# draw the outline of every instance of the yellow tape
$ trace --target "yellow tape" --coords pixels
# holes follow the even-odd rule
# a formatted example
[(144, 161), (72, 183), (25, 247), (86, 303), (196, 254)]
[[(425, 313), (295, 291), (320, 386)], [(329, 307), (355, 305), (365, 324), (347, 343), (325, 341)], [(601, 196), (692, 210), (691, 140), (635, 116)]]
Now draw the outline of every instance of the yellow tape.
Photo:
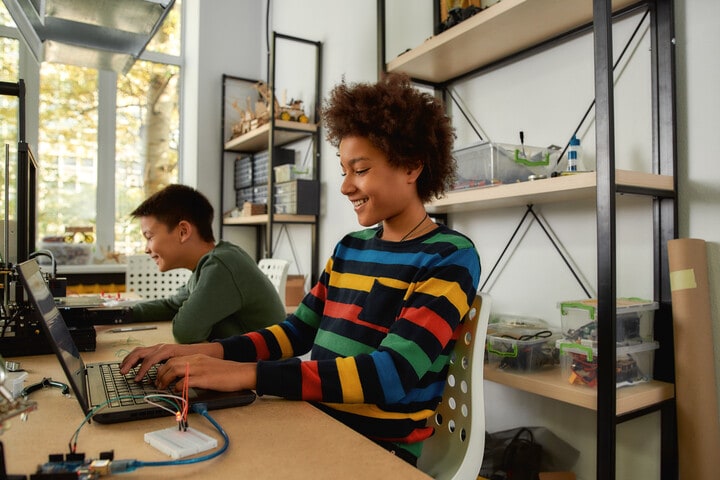
[(684, 270), (679, 270), (674, 272), (670, 272), (670, 281), (671, 291), (674, 291), (697, 288), (697, 284), (695, 276), (694, 269), (686, 269)]

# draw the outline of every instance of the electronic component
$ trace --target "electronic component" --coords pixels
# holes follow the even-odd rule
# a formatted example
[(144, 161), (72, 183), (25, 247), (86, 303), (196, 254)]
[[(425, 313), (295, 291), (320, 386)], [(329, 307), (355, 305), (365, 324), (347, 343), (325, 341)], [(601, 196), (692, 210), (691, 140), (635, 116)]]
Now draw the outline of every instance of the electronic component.
[(165, 429), (146, 433), (144, 437), (144, 441), (174, 459), (182, 458), (191, 455), (212, 449), (217, 447), (217, 440), (201, 432), (191, 428), (183, 429), (179, 429), (176, 427), (172, 427)]
[(36, 473), (30, 475), (30, 480), (41, 480), (45, 479), (60, 480), (68, 479), (71, 480), (93, 480), (105, 475), (111, 474), (111, 466), (113, 462), (114, 455), (113, 451), (101, 453), (99, 459), (86, 459), (84, 453), (50, 454), (47, 462), (39, 465)]
[[(5, 421), (18, 415), (23, 416), (36, 409), (36, 403), (23, 398), (16, 398), (12, 391), (8, 390), (5, 385), (8, 378), (8, 373), (5, 368), (5, 363), (0, 355), (0, 434), (3, 430)], [(12, 388), (17, 389), (14, 385)]]

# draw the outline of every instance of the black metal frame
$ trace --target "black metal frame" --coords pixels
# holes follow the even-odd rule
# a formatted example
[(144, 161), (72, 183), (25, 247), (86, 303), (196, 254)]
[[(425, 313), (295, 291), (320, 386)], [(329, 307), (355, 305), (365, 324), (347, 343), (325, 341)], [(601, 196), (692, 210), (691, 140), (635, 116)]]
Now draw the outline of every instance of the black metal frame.
[(0, 95), (14, 96), (18, 98), (18, 149), (17, 194), (17, 262), (29, 259), (29, 254), (35, 251), (36, 223), (36, 210), (37, 162), (26, 139), (25, 125), (26, 121), (25, 93), (26, 93), (24, 80), (20, 79), (17, 83), (5, 82), (0, 82)]
[[(271, 100), (269, 110), (270, 124), (268, 140), (268, 196), (267, 205), (268, 219), (267, 223), (260, 225), (238, 225), (256, 228), (256, 258), (272, 257), (274, 249), (273, 243), (274, 225), (279, 223), (286, 226), (287, 222), (280, 222), (275, 219), (274, 210), (273, 179), (273, 146), (277, 146), (275, 133), (279, 130), (290, 130), (276, 125), (275, 112), (275, 104)], [(314, 118), (319, 120), (321, 102), (322, 43), (279, 33), (273, 31), (269, 51), (267, 79), (269, 91), (271, 98), (275, 98), (275, 68), (277, 40), (285, 40), (308, 45), (316, 48), (315, 63), (315, 91)], [(312, 222), (290, 222), (294, 224), (311, 226), (311, 284), (315, 283), (319, 277), (319, 248), (318, 239), (319, 219)], [(315, 133), (308, 133), (308, 137), (312, 137), (313, 171), (316, 179), (320, 180), (320, 142), (321, 134), (319, 126)], [(224, 138), (226, 85), (228, 81), (242, 81), (253, 83), (257, 81), (223, 74), (222, 82), (221, 146), (226, 143)], [(221, 173), (220, 204), (222, 209), (224, 195), (224, 157), (227, 152), (223, 147), (221, 155)], [(223, 230), (226, 226), (221, 219), (220, 233), (222, 238)]]
[[(659, 410), (661, 414), (661, 476), (662, 480), (678, 478), (675, 400), (670, 400), (621, 416), (616, 415), (615, 355), (616, 315), (616, 259), (615, 199), (617, 193), (634, 193), (653, 197), (654, 255), (654, 296), (661, 307), (655, 317), (655, 334), (660, 343), (660, 350), (656, 353), (655, 378), (674, 383), (674, 364), (671, 303), (667, 254), (667, 241), (677, 237), (677, 183), (676, 110), (674, 39), (674, 0), (642, 0), (612, 15), (611, 0), (593, 0), (593, 22), (573, 29), (547, 41), (439, 84), (416, 80), (420, 84), (445, 91), (451, 84), (528, 57), (592, 29), (594, 35), (597, 184), (597, 235), (599, 354), (603, 361), (599, 362), (597, 404), (596, 479), (614, 479), (616, 474), (616, 424)], [(653, 189), (618, 186), (615, 180), (612, 39), (612, 19), (644, 6), (651, 11), (653, 135), (653, 173), (673, 176), (673, 193), (669, 194)], [(378, 0), (378, 76), (383, 74), (386, 66), (385, 37), (385, 0)], [(434, 1), (435, 26), (439, 24), (439, 2)]]

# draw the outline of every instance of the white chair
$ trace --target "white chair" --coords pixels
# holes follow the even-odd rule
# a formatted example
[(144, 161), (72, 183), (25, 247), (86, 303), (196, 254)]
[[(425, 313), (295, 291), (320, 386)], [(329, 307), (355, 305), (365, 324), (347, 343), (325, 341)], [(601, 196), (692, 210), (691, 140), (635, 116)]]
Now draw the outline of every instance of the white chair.
[(189, 269), (175, 269), (164, 272), (160, 272), (156, 264), (148, 254), (141, 255), (131, 255), (127, 257), (126, 276), (126, 292), (136, 294), (144, 299), (152, 299), (165, 298), (174, 294), (178, 288), (185, 285), (192, 273)]
[(425, 441), (422, 453), (418, 461), (418, 467), (436, 479), (443, 480), (476, 480), (481, 467), (485, 443), (485, 425), (483, 383), (483, 370), (485, 342), (492, 298), (487, 293), (479, 293), (460, 327), (459, 335), (451, 357), (445, 391), (431, 423), (435, 430), (434, 434)]
[(260, 270), (269, 278), (276, 289), (282, 301), (285, 302), (285, 294), (288, 272), (290, 264), (289, 260), (268, 258), (263, 258), (258, 263)]

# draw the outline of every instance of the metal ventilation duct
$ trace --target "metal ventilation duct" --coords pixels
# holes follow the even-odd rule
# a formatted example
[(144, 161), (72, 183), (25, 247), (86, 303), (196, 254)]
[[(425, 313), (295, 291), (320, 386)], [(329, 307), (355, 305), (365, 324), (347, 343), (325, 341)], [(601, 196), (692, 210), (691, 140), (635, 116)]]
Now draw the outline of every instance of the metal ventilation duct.
[(157, 31), (174, 4), (174, 0), (3, 0), (8, 10), (29, 47), (38, 62), (46, 61), (114, 71), (126, 74)]

